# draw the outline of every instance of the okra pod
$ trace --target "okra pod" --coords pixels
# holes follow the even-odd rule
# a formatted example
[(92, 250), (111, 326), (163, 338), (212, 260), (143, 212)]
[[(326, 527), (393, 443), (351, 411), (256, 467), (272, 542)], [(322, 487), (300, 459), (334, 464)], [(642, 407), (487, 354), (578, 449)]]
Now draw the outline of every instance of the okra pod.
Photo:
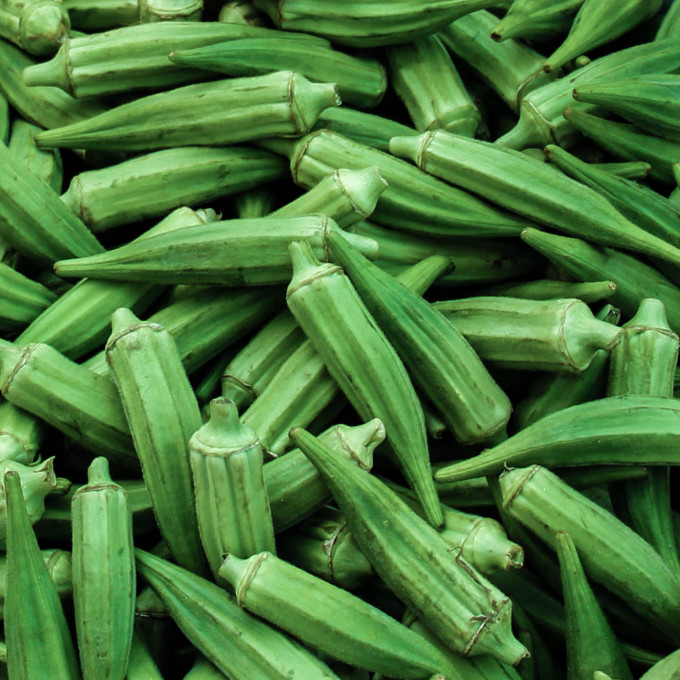
[(640, 680), (674, 680), (680, 667), (680, 648), (662, 659), (651, 668), (642, 676)]
[(200, 22), (203, 9), (203, 0), (139, 0), (139, 11), (140, 21), (144, 23), (169, 22), (181, 21), (184, 22)]
[(220, 11), (218, 21), (225, 23), (247, 24), (255, 26), (264, 26), (266, 20), (263, 14), (256, 10), (251, 2), (243, 0), (234, 0), (223, 5)]
[(3, 331), (19, 329), (30, 323), (45, 309), (57, 299), (56, 295), (36, 281), (32, 280), (3, 263), (0, 263), (0, 327)]
[(676, 38), (680, 33), (680, 3), (676, 0), (672, 0), (660, 24), (654, 39), (658, 41), (670, 38)]
[(3, 400), (0, 403), (0, 459), (12, 459), (24, 464), (29, 464), (33, 462), (38, 450), (43, 430), (42, 423), (30, 413), (20, 408), (14, 406), (11, 402)]
[(42, 180), (57, 193), (61, 193), (63, 171), (60, 151), (56, 149), (47, 151), (37, 148), (35, 141), (35, 136), (42, 129), (20, 118), (16, 118), (12, 123), (11, 136), (8, 146), (10, 153), (18, 160), (24, 163), (35, 176)]
[(5, 0), (0, 10), (0, 37), (14, 43), (23, 50), (32, 54), (41, 56), (53, 54), (66, 38), (70, 29), (70, 23), (68, 13), (60, 0), (37, 0), (29, 1)]
[(544, 39), (549, 35), (566, 33), (571, 26), (573, 18), (585, 0), (560, 0), (546, 4), (536, 0), (515, 0), (501, 20), (494, 26), (492, 35), (495, 40), (502, 41), (512, 38), (519, 38), (530, 39), (535, 38)]
[(643, 161), (623, 161), (623, 162), (597, 163), (591, 164), (598, 169), (604, 170), (618, 177), (629, 179), (643, 179), (647, 177), (651, 170), (651, 165)]
[(497, 296), (510, 297), (534, 300), (550, 300), (560, 298), (575, 298), (589, 304), (606, 299), (616, 291), (616, 284), (611, 281), (576, 282), (545, 279), (533, 281), (516, 283), (500, 284), (484, 290), (484, 294), (490, 296)]

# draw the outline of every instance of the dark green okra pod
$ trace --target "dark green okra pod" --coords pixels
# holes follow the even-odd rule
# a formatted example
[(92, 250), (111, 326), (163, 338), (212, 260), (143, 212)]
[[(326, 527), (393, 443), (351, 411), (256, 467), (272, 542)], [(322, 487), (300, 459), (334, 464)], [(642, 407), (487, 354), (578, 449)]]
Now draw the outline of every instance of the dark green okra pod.
[[(503, 41), (512, 38), (533, 38), (544, 39), (549, 35), (566, 33), (571, 26), (573, 17), (585, 0), (554, 0), (549, 3), (545, 3), (540, 0), (515, 0), (501, 20), (494, 25), (492, 35), (494, 40)], [(541, 68), (546, 59), (542, 58), (539, 68)]]
[(680, 3), (676, 0), (672, 0), (660, 24), (654, 39), (657, 40), (664, 40), (670, 38), (677, 38), (680, 34)]
[(178, 562), (197, 572), (203, 571), (204, 563), (194, 505), (194, 499), (187, 445), (191, 436), (201, 425), (200, 411), (171, 335), (162, 325), (140, 321), (129, 309), (121, 308), (112, 315), (112, 334), (106, 345), (106, 357), (113, 375), (142, 469), (143, 476), (150, 494), (161, 533)]
[(452, 648), (464, 655), (490, 654), (511, 664), (518, 664), (524, 657), (527, 651), (510, 633), (510, 600), (465, 562), (452, 556), (448, 545), (437, 532), (415, 513), (390, 489), (370, 474), (332, 454), (325, 445), (304, 430), (294, 429), (292, 439), (316, 465), (326, 480), (358, 544), (378, 574), (395, 594), (409, 606), (413, 607), (438, 636)]
[(331, 374), (360, 415), (365, 420), (378, 416), (383, 422), (394, 458), (423, 506), (429, 522), (436, 526), (441, 524), (442, 516), (432, 479), (422, 409), (402, 362), (367, 310), (353, 286), (337, 265), (321, 264), (314, 256), (309, 244), (295, 242), (290, 248), (293, 265), (293, 277), (287, 291), (287, 304), (303, 330), (319, 353)]

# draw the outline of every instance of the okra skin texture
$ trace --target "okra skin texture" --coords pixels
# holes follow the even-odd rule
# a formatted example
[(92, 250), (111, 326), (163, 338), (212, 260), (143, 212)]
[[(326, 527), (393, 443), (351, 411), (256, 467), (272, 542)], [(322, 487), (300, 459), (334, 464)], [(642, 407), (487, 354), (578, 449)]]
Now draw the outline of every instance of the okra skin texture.
[(17, 117), (12, 124), (10, 141), (7, 146), (11, 154), (26, 165), (32, 173), (57, 193), (61, 192), (63, 173), (61, 155), (58, 150), (45, 151), (36, 147), (35, 136), (43, 129)]
[(4, 608), (7, 650), (7, 666), (12, 678), (19, 680), (39, 680), (51, 678), (79, 678), (78, 661), (66, 618), (62, 608), (58, 593), (46, 567), (28, 518), (18, 473), (9, 470), (3, 480), (8, 500), (7, 568), (7, 595)]
[(456, 57), (465, 61), (506, 103), (516, 113), (524, 94), (550, 81), (553, 77), (540, 72), (544, 61), (544, 57), (524, 43), (516, 40), (506, 40), (502, 43), (495, 42), (491, 36), (494, 27), (498, 22), (498, 17), (485, 10), (481, 10), (463, 16), (445, 27), (437, 34), (449, 51)]
[(562, 66), (572, 59), (590, 50), (607, 43), (624, 34), (658, 12), (663, 4), (662, 0), (585, 0), (579, 9), (568, 35), (560, 47), (549, 57), (544, 65), (544, 71), (552, 71)]
[(43, 430), (42, 423), (31, 414), (8, 401), (2, 400), (0, 404), (0, 459), (11, 459), (24, 464), (30, 464), (34, 462), (41, 441)]
[(620, 465), (637, 464), (672, 465), (677, 463), (678, 457), (674, 442), (679, 430), (676, 420), (680, 411), (680, 400), (661, 397), (637, 396), (621, 396), (605, 398), (573, 406), (546, 416), (499, 444), (470, 459), (437, 469), (436, 481), (452, 481), (499, 473), (506, 466), (536, 464), (553, 467), (607, 464)]
[(133, 550), (132, 519), (126, 491), (110, 479), (106, 457), (93, 460), (88, 470), (88, 482), (74, 493), (72, 502), (73, 578), (75, 617), (81, 666), (84, 680), (100, 678), (123, 679), (125, 675), (133, 633), (135, 594), (135, 563)]
[(307, 40), (297, 41), (275, 37), (265, 38), (245, 38), (233, 43), (224, 42), (188, 50), (176, 50), (170, 53), (169, 58), (173, 63), (202, 70), (219, 72), (231, 76), (254, 76), (278, 70), (293, 70), (314, 82), (332, 82), (336, 84), (342, 101), (352, 106), (367, 108), (377, 106), (386, 91), (387, 79), (384, 67), (376, 60), (354, 57), (332, 49), (321, 42)]
[(44, 268), (50, 268), (54, 261), (66, 257), (78, 257), (96, 254), (103, 251), (102, 246), (75, 214), (60, 201), (55, 193), (39, 179), (33, 175), (25, 165), (15, 159), (8, 149), (2, 144), (0, 151), (0, 237), (22, 254), (31, 259)]
[(421, 132), (432, 129), (443, 129), (468, 137), (474, 137), (481, 122), (481, 115), (474, 103), (445, 47), (437, 36), (431, 35), (400, 45), (388, 47), (386, 53), (390, 68), (391, 83), (396, 93), (405, 104), (415, 128)]
[(405, 368), (394, 349), (377, 325), (349, 280), (338, 265), (318, 263), (307, 243), (294, 242), (290, 248), (293, 265), (293, 277), (287, 291), (288, 307), (323, 360), (329, 372), (362, 418), (366, 420), (377, 417), (383, 421), (393, 456), (424, 508), (428, 521), (435, 526), (441, 525), (442, 516), (431, 475), (423, 414), (419, 401)]
[(677, 0), (673, 0), (665, 14), (660, 24), (654, 40), (664, 40), (670, 38), (677, 38), (680, 34), (680, 4)]
[[(166, 605), (172, 617), (190, 641), (226, 675), (234, 680), (251, 680), (255, 678), (270, 678), (274, 680), (338, 680), (337, 676), (311, 653), (262, 621), (242, 610), (234, 598), (218, 586), (182, 568), (144, 551), (136, 549), (137, 571), (154, 589)], [(211, 626), (204, 625), (209, 618)]]
[[(571, 25), (574, 16), (585, 0), (559, 0), (548, 4), (535, 0), (515, 0), (501, 20), (494, 26), (492, 35), (494, 40), (503, 41), (512, 38), (535, 38), (544, 39), (548, 35), (557, 34), (567, 32)], [(538, 68), (542, 68), (545, 59), (542, 60)]]
[(112, 372), (141, 466), (144, 479), (150, 494), (161, 533), (177, 561), (193, 571), (203, 572), (204, 564), (197, 521), (194, 509), (194, 499), (187, 445), (191, 436), (201, 425), (200, 411), (172, 338), (168, 331), (158, 324), (142, 322), (129, 310), (121, 308), (112, 315), (112, 333), (106, 345), (106, 357)]
[(557, 476), (541, 466), (518, 468), (501, 474), (500, 481), (504, 506), (512, 516), (553, 547), (555, 531), (562, 529), (570, 534), (579, 552), (584, 569), (589, 576), (626, 601), (629, 606), (646, 621), (663, 630), (669, 640), (677, 641), (680, 634), (678, 611), (680, 599), (680, 582), (668, 569), (659, 554), (632, 530), (601, 507), (559, 480)]
[(234, 403), (224, 398), (211, 400), (209, 421), (193, 434), (188, 444), (194, 488), (196, 511), (201, 539), (211, 570), (216, 576), (225, 553), (244, 558), (260, 552), (275, 552), (274, 529), (263, 476), (263, 455), (262, 446), (253, 430), (239, 422), (238, 412)]
[(336, 238), (329, 238), (332, 256), (343, 266), (370, 313), (376, 320), (404, 362), (416, 384), (431, 400), (459, 442), (470, 443), (485, 440), (504, 427), (510, 418), (511, 402), (498, 386), (468, 342), (444, 316), (438, 312), (416, 292), (410, 290), (361, 256), (342, 237)]
[(579, 239), (550, 234), (534, 229), (527, 229), (522, 234), (522, 240), (562, 268), (571, 276), (582, 281), (599, 280), (605, 278), (614, 281), (617, 287), (609, 301), (626, 315), (632, 317), (636, 312), (643, 298), (658, 298), (664, 303), (671, 328), (680, 333), (680, 315), (675, 311), (680, 303), (680, 290), (671, 281), (658, 271), (638, 258), (618, 251), (612, 248), (596, 246)]
[(70, 29), (70, 23), (68, 14), (61, 1), (42, 0), (30, 2), (4, 2), (0, 12), (0, 37), (13, 42), (23, 50), (32, 54), (41, 56), (53, 54), (66, 38)]
[(43, 343), (33, 343), (20, 348), (3, 341), (0, 351), (0, 378), (2, 395), (13, 404), (35, 415), (73, 439), (88, 450), (105, 454), (117, 463), (130, 467), (137, 466), (129, 429), (113, 382), (108, 377), (100, 376), (69, 360), (50, 346)]
[(484, 361), (492, 361), (507, 368), (579, 373), (587, 369), (598, 350), (610, 350), (619, 342), (621, 330), (614, 325), (595, 318), (586, 304), (576, 299), (562, 299), (542, 301), (490, 296), (438, 302), (433, 305), (468, 341)]
[[(302, 136), (310, 130), (322, 109), (341, 104), (333, 84), (310, 83), (307, 79), (291, 71), (279, 71), (271, 74), (249, 78), (238, 78), (188, 85), (135, 100), (81, 123), (40, 133), (36, 138), (38, 145), (44, 147), (81, 148), (123, 151), (148, 151), (179, 146), (215, 146), (249, 141), (274, 136)], [(182, 117), (175, 115), (178, 110), (182, 111)]]
[(588, 304), (598, 302), (611, 296), (616, 291), (616, 284), (611, 281), (598, 281), (581, 283), (568, 281), (545, 279), (533, 281), (498, 285), (483, 291), (485, 295), (517, 298), (535, 300), (550, 300), (558, 298), (576, 298)]
[(639, 680), (674, 680), (677, 676), (678, 669), (680, 665), (680, 649), (665, 657), (646, 672)]
[(440, 638), (459, 653), (469, 656), (488, 653), (511, 664), (517, 664), (524, 658), (526, 650), (510, 633), (510, 601), (464, 561), (453, 556), (448, 545), (435, 530), (410, 509), (396, 494), (369, 473), (361, 470), (334, 455), (312, 435), (296, 428), (291, 435), (292, 439), (314, 463), (325, 478), (358, 544), (380, 577), (401, 600), (416, 611)]
[[(297, 524), (302, 520), (323, 507), (330, 497), (331, 493), (317, 469), (306, 457), (301, 450), (296, 448), (264, 465), (263, 474), (275, 529), (277, 533)], [(377, 418), (358, 426), (335, 425), (319, 435), (319, 439), (338, 455), (347, 458), (354, 464), (368, 470), (372, 467), (373, 451), (385, 439), (385, 430), (381, 421)]]
[(420, 137), (394, 138), (390, 143), (391, 153), (414, 161), (418, 167), (442, 179), (479, 194), (507, 209), (568, 234), (606, 245), (622, 247), (676, 263), (680, 262), (680, 251), (663, 240), (641, 229), (625, 218), (595, 191), (563, 175), (555, 173), (553, 168), (516, 151), (478, 140), (471, 140), (443, 131), (432, 131)]
[(303, 138), (289, 151), (290, 165), (294, 182), (309, 189), (338, 168), (358, 169), (375, 165), (389, 185), (381, 196), (372, 217), (375, 221), (396, 229), (439, 236), (515, 236), (526, 225), (526, 221), (496, 208), (465, 192), (450, 186), (391, 155), (358, 143), (330, 130), (321, 130)]
[[(326, 260), (328, 233), (339, 228), (336, 223), (323, 214), (300, 217), (262, 218), (216, 222), (153, 236), (127, 244), (96, 257), (61, 261), (55, 265), (55, 272), (65, 276), (90, 276), (96, 279), (174, 284), (181, 283), (226, 286), (280, 285), (290, 279), (291, 268), (288, 247), (291, 241), (305, 239), (313, 245), (315, 253)], [(363, 251), (373, 258), (377, 255), (377, 245), (372, 239), (356, 236), (351, 236)]]
[(0, 263), (0, 330), (15, 330), (23, 327), (31, 322), (47, 307), (58, 298), (54, 293), (37, 282), (30, 279), (3, 263)]
[(244, 560), (227, 555), (218, 573), (233, 586), (239, 605), (281, 628), (307, 644), (345, 663), (406, 680), (425, 680), (440, 669), (439, 653), (424, 640), (390, 617), (357, 597), (269, 554), (264, 552)]
[(618, 177), (634, 180), (635, 179), (645, 179), (649, 174), (651, 169), (651, 165), (643, 161), (621, 161), (623, 162), (600, 163), (591, 164), (598, 169), (608, 172)]
[(296, 30), (322, 35), (335, 43), (363, 48), (403, 43), (434, 33), (445, 25), (470, 12), (495, 5), (492, 0), (398, 0), (387, 5), (377, 0), (350, 0), (339, 5), (309, 3), (304, 0), (254, 0), (255, 8), (265, 11), (277, 26), (285, 31)]
[(73, 178), (67, 190), (60, 199), (73, 210), (93, 232), (97, 233), (122, 225), (149, 218), (156, 218), (182, 206), (196, 206), (282, 178), (288, 173), (284, 162), (279, 157), (264, 151), (240, 146), (223, 147), (182, 147), (157, 151), (100, 169), (82, 172)]
[(604, 671), (613, 677), (623, 680), (632, 680), (633, 677), (616, 638), (589, 585), (582, 567), (578, 552), (570, 535), (565, 530), (556, 532), (554, 541), (559, 560), (566, 612), (567, 678), (571, 680), (580, 680), (596, 670)]

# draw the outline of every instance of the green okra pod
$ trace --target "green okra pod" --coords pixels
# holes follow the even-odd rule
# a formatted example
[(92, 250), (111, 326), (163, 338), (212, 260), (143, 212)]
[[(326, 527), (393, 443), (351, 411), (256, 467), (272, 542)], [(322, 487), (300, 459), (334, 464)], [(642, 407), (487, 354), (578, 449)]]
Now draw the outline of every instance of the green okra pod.
[(75, 176), (61, 198), (83, 221), (94, 233), (141, 220), (161, 216), (181, 206), (193, 207), (282, 178), (288, 172), (282, 159), (266, 151), (239, 146), (222, 147), (182, 147), (157, 151), (100, 169), (85, 171)]
[(352, 590), (362, 585), (373, 575), (373, 569), (355, 542), (341, 513), (333, 508), (327, 506), (318, 511), (305, 521), (300, 523), (282, 536), (279, 552), (281, 558), (305, 571), (346, 590)]
[(469, 137), (474, 137), (481, 122), (481, 115), (466, 88), (455, 66), (441, 40), (435, 34), (403, 44), (387, 47), (386, 52), (390, 68), (391, 83), (394, 90), (406, 106), (414, 126), (419, 131), (434, 129), (442, 129)]
[(12, 459), (24, 464), (29, 464), (34, 461), (39, 447), (43, 431), (42, 423), (31, 414), (8, 401), (2, 400), (0, 404), (0, 459)]
[(670, 38), (677, 38), (680, 33), (680, 3), (676, 0), (672, 0), (660, 24), (654, 39), (658, 41)]
[(467, 193), (446, 184), (391, 155), (353, 141), (329, 130), (321, 130), (305, 137), (289, 149), (293, 179), (299, 185), (310, 188), (339, 168), (357, 169), (376, 166), (388, 185), (378, 201), (372, 219), (393, 228), (440, 236), (516, 236), (526, 222), (517, 217), (502, 211)]
[(290, 248), (293, 265), (293, 277), (287, 291), (287, 301), (289, 308), (323, 360), (329, 372), (362, 418), (367, 419), (378, 417), (383, 421), (394, 458), (423, 506), (429, 522), (436, 526), (441, 525), (442, 517), (431, 475), (422, 409), (406, 371), (396, 352), (371, 316), (347, 277), (337, 265), (322, 264), (315, 258), (307, 242), (294, 242)]
[(334, 455), (311, 434), (296, 428), (291, 437), (319, 469), (329, 485), (356, 541), (380, 577), (401, 600), (416, 611), (441, 639), (459, 653), (465, 655), (490, 654), (511, 664), (518, 664), (524, 657), (527, 651), (510, 633), (510, 600), (463, 560), (455, 558), (440, 535), (413, 511), (393, 492), (376, 478)]
[(343, 662), (369, 670), (400, 678), (418, 680), (428, 678), (439, 670), (445, 662), (439, 658), (439, 652), (426, 641), (381, 611), (346, 591), (281, 560), (264, 551), (245, 560), (228, 554), (219, 570), (219, 575), (232, 585), (239, 605), (290, 633), (305, 643)]
[(538, 465), (528, 468), (516, 468), (500, 475), (500, 482), (504, 506), (510, 514), (551, 546), (555, 545), (555, 532), (562, 529), (570, 534), (579, 553), (583, 567), (589, 576), (623, 599), (645, 621), (663, 632), (665, 638), (676, 642), (679, 635), (678, 610), (680, 599), (680, 582), (668, 569), (662, 559), (651, 546), (626, 525), (598, 505), (567, 485), (547, 469)]
[(196, 512), (201, 539), (211, 570), (216, 575), (226, 553), (245, 558), (260, 552), (275, 553), (274, 529), (263, 476), (263, 455), (262, 446), (255, 432), (240, 422), (235, 404), (226, 398), (211, 400), (209, 420), (192, 435), (188, 445), (195, 496)]
[[(324, 215), (318, 214), (300, 217), (260, 218), (214, 222), (157, 235), (135, 241), (95, 257), (61, 261), (54, 266), (57, 274), (67, 276), (90, 276), (98, 279), (141, 282), (211, 284), (220, 286), (263, 285), (281, 284), (289, 280), (291, 269), (288, 245), (293, 240), (306, 239), (311, 243), (317, 256), (326, 259), (328, 233), (339, 228), (335, 222)], [(350, 235), (363, 251), (373, 257), (377, 256), (377, 244), (371, 239)]]
[[(234, 598), (220, 587), (182, 568), (137, 548), (136, 552), (138, 573), (152, 586), (168, 608), (172, 617), (190, 641), (226, 675), (234, 680), (251, 680), (257, 677), (265, 677), (274, 680), (339, 680), (328, 667), (313, 654), (278, 631), (241, 609)], [(208, 617), (211, 622), (210, 626), (204, 625)]]
[(386, 5), (378, 0), (348, 0), (336, 6), (325, 3), (320, 6), (311, 7), (302, 0), (254, 0), (255, 7), (266, 12), (278, 27), (285, 31), (296, 30), (322, 35), (336, 43), (363, 48), (402, 43), (434, 33), (445, 25), (470, 12), (492, 6), (495, 0), (397, 0)]
[(171, 335), (162, 325), (141, 321), (129, 309), (121, 308), (112, 315), (112, 333), (106, 345), (106, 357), (112, 372), (130, 430), (145, 482), (150, 493), (160, 530), (177, 561), (198, 572), (203, 570), (204, 564), (194, 506), (194, 499), (187, 445), (191, 436), (201, 425), (200, 411)]
[(669, 323), (676, 332), (680, 332), (680, 314), (676, 314), (676, 309), (680, 309), (680, 290), (667, 278), (654, 268), (637, 258), (611, 248), (592, 245), (583, 240), (551, 234), (534, 229), (527, 229), (521, 234), (523, 240), (578, 280), (585, 281), (608, 279), (616, 283), (616, 289), (610, 299), (611, 303), (621, 309), (625, 316), (633, 316), (643, 298), (656, 298), (662, 301), (666, 307)]
[(237, 218), (246, 219), (266, 216), (270, 214), (274, 206), (276, 197), (269, 187), (265, 185), (238, 194), (234, 197), (233, 202)]
[(585, 84), (574, 90), (573, 95), (576, 100), (596, 105), (619, 116), (654, 135), (676, 141), (680, 141), (680, 125), (676, 122), (680, 108), (680, 77), (676, 74), (661, 74), (641, 76), (614, 81), (603, 80)]
[(495, 42), (490, 35), (499, 20), (495, 15), (485, 10), (480, 10), (463, 16), (442, 29), (437, 35), (450, 52), (456, 57), (466, 62), (506, 103), (513, 111), (517, 111), (524, 94), (550, 81), (553, 77), (541, 72), (544, 57), (526, 44), (517, 40), (506, 40), (502, 43)]
[(264, 16), (255, 8), (251, 2), (243, 0), (234, 0), (223, 5), (220, 11), (218, 21), (226, 23), (247, 24), (258, 26), (265, 25), (266, 20)]
[(680, 157), (680, 141), (665, 139), (644, 133), (634, 125), (608, 120), (569, 106), (563, 113), (565, 119), (583, 134), (617, 158), (625, 160), (642, 160), (650, 163), (651, 167), (650, 176), (666, 184), (676, 185), (671, 165)]
[(570, 535), (565, 531), (556, 531), (554, 542), (559, 560), (566, 615), (567, 673), (568, 680), (579, 680), (598, 670), (606, 672), (621, 680), (632, 680), (632, 675), (627, 662), (616, 638), (589, 585), (582, 567), (578, 552)]
[(112, 481), (108, 469), (108, 459), (99, 456), (88, 467), (88, 482), (74, 493), (72, 501), (73, 596), (80, 661), (84, 680), (99, 678), (125, 678), (133, 631), (135, 595), (135, 573), (131, 513), (125, 489)]
[(515, 283), (500, 284), (484, 290), (484, 295), (510, 297), (535, 300), (550, 300), (560, 298), (576, 298), (588, 304), (598, 302), (611, 296), (616, 291), (616, 284), (611, 281), (575, 282), (558, 280), (543, 279), (539, 280)]
[(0, 145), (0, 236), (20, 253), (34, 260), (43, 267), (52, 265), (55, 260), (70, 256), (81, 257), (101, 252), (103, 248), (92, 234), (76, 215), (59, 200), (55, 192), (34, 175), (24, 164), (16, 160), (7, 147)]
[[(311, 83), (302, 76), (291, 71), (281, 71), (251, 78), (238, 78), (188, 85), (131, 101), (81, 123), (43, 132), (36, 136), (37, 145), (45, 147), (85, 148), (124, 151), (142, 151), (182, 146), (231, 144), (275, 136), (302, 136), (310, 130), (322, 109), (341, 104), (335, 86), (328, 83)], [(176, 115), (177, 109), (182, 111), (181, 118)]]
[(275, 37), (267, 38), (252, 37), (230, 42), (223, 42), (187, 50), (176, 50), (170, 53), (169, 59), (174, 63), (196, 69), (217, 72), (232, 76), (254, 76), (278, 70), (294, 70), (313, 82), (335, 82), (342, 101), (361, 108), (371, 108), (379, 103), (387, 88), (387, 78), (384, 67), (376, 60), (355, 57), (333, 49), (321, 42), (307, 40), (297, 41)]
[(3, 479), (3, 485), (6, 491), (8, 511), (6, 596), (4, 610), (6, 635), (8, 672), (18, 680), (39, 680), (51, 678), (79, 678), (78, 661), (66, 618), (57, 591), (44, 562), (27, 513), (19, 473), (8, 470)]
[(163, 676), (160, 673), (153, 658), (150, 653), (146, 644), (136, 626), (133, 634), (127, 669), (126, 680), (163, 680)]
[[(69, 14), (72, 27), (79, 31), (98, 31), (135, 24), (139, 23), (139, 5), (138, 0), (65, 0), (64, 5)], [(74, 39), (72, 32), (70, 40)]]
[(677, 676), (680, 665), (680, 648), (662, 659), (658, 662), (643, 675), (640, 680), (674, 680)]
[(492, 378), (468, 342), (445, 317), (430, 306), (418, 293), (409, 290), (392, 277), (367, 261), (340, 237), (336, 239), (331, 236), (329, 240), (332, 255), (345, 269), (371, 315), (373, 316), (408, 368), (415, 383), (430, 399), (459, 442), (470, 443), (487, 439), (504, 427), (510, 417), (511, 403)]
[(55, 149), (47, 151), (37, 148), (35, 141), (35, 136), (42, 129), (20, 118), (16, 118), (12, 123), (11, 134), (8, 149), (13, 156), (25, 164), (34, 175), (42, 180), (57, 193), (61, 192), (63, 172), (60, 150)]
[(625, 161), (621, 162), (599, 163), (591, 164), (598, 169), (604, 170), (618, 177), (629, 179), (643, 179), (647, 177), (651, 170), (651, 165), (643, 161)]
[(499, 473), (507, 466), (535, 464), (553, 467), (608, 464), (619, 465), (638, 464), (661, 465), (676, 464), (678, 456), (673, 443), (680, 426), (675, 422), (680, 412), (680, 400), (642, 395), (609, 397), (572, 406), (546, 416), (499, 444), (470, 459), (452, 464), (436, 470), (437, 481), (451, 481)]
[(467, 340), (483, 360), (514, 369), (580, 372), (588, 368), (598, 349), (610, 350), (619, 342), (621, 331), (616, 325), (595, 318), (585, 303), (577, 299), (535, 300), (489, 296), (481, 296), (464, 299), (438, 302), (433, 305)]
[(61, 0), (5, 0), (0, 8), (0, 37), (13, 42), (24, 51), (40, 56), (53, 54), (67, 37), (70, 29), (69, 16)]
[(561, 67), (571, 60), (586, 52), (609, 42), (629, 31), (658, 12), (663, 4), (662, 0), (585, 0), (579, 8), (569, 33), (563, 43), (549, 56), (544, 65), (544, 71), (551, 71)]
[[(537, 0), (515, 0), (501, 20), (494, 26), (492, 35), (494, 40), (503, 41), (512, 38), (519, 38), (530, 39), (535, 38), (544, 39), (549, 35), (565, 33), (569, 30), (574, 16), (585, 0), (559, 0), (547, 4)], [(544, 58), (539, 66), (543, 67)]]
[(98, 375), (71, 361), (47, 344), (33, 343), (20, 348), (3, 340), (0, 345), (0, 391), (5, 398), (14, 405), (31, 413), (60, 430), (84, 447), (100, 454), (104, 453), (114, 461), (123, 465), (137, 467), (137, 462), (129, 430), (114, 384), (108, 377)]
[(145, 23), (168, 22), (173, 22), (177, 21), (186, 22), (200, 22), (203, 9), (203, 0), (139, 0), (139, 9), (140, 21)]
[(482, 141), (468, 139), (442, 131), (432, 131), (420, 137), (394, 138), (390, 143), (391, 152), (401, 157), (407, 157), (422, 169), (472, 192), (477, 193), (507, 209), (568, 234), (606, 245), (622, 247), (676, 263), (680, 262), (680, 251), (662, 239), (648, 233), (625, 218), (595, 191), (563, 175), (555, 173), (554, 169), (521, 153)]
[(45, 309), (57, 299), (56, 295), (36, 281), (32, 280), (3, 263), (0, 263), (0, 329), (4, 331), (20, 329), (30, 323)]
[[(265, 464), (263, 473), (275, 529), (277, 533), (297, 524), (302, 520), (321, 508), (329, 499), (331, 494), (322, 477), (316, 468), (299, 449), (295, 449)], [(367, 470), (372, 467), (373, 451), (385, 439), (385, 430), (381, 421), (377, 418), (357, 426), (335, 425), (319, 435), (319, 439), (338, 455)]]
[(0, 142), (7, 145), (9, 139), (11, 126), (10, 117), (9, 104), (7, 100), (4, 96), (0, 95)]

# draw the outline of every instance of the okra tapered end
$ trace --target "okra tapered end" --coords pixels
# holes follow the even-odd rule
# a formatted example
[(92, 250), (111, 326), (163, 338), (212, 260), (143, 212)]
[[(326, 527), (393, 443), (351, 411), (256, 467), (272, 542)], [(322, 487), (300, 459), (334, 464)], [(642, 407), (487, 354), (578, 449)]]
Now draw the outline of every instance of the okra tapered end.
[(228, 398), (221, 397), (211, 400), (209, 407), (209, 420), (193, 435), (191, 446), (199, 444), (203, 446), (222, 450), (226, 440), (230, 450), (238, 450), (255, 445), (258, 441), (256, 433), (249, 427), (241, 423), (236, 404)]
[(47, 61), (30, 66), (23, 70), (22, 75), (24, 84), (28, 86), (46, 86), (57, 87), (73, 95), (72, 84), (68, 76), (68, 60), (67, 53), (69, 44), (69, 40), (67, 39), (53, 58)]
[(22, 350), (13, 343), (5, 340), (0, 339), (0, 391), (4, 394), (9, 385), (15, 367), (22, 355)]
[(634, 316), (623, 327), (640, 326), (649, 328), (671, 330), (667, 319), (666, 308), (661, 300), (654, 298), (644, 298), (640, 303), (638, 310)]
[(290, 244), (289, 250), (293, 267), (293, 275), (286, 294), (287, 298), (297, 290), (302, 287), (310, 283), (315, 279), (319, 278), (340, 270), (339, 266), (328, 263), (321, 263), (314, 254), (311, 245), (306, 241), (295, 241)]
[(88, 476), (88, 481), (87, 486), (95, 486), (111, 484), (112, 482), (109, 470), (109, 460), (101, 455), (93, 460), (89, 467), (87, 472)]
[(518, 14), (507, 14), (492, 28), (491, 37), (495, 42), (501, 42), (508, 39), (521, 37), (525, 33), (522, 29), (526, 24), (526, 18)]
[(242, 605), (244, 595), (249, 586), (250, 582), (257, 572), (262, 562), (272, 553), (265, 552), (258, 553), (247, 558), (240, 558), (232, 554), (228, 554), (224, 555), (224, 560), (218, 571), (218, 576), (230, 583), (235, 593), (238, 604)]
[(142, 322), (129, 308), (122, 307), (113, 312), (111, 319), (112, 334), (107, 344), (107, 347), (113, 344), (120, 333), (127, 332), (134, 329), (134, 327)]
[(54, 53), (68, 36), (70, 29), (70, 21), (68, 13), (62, 3), (42, 2), (35, 2), (23, 11), (20, 23), (21, 43), (23, 48), (30, 53), (38, 55), (49, 55)]
[(371, 470), (373, 465), (373, 450), (384, 441), (386, 434), (384, 425), (378, 417), (358, 426), (337, 425), (334, 436), (338, 439), (350, 458), (356, 462), (362, 469)]
[(433, 136), (435, 131), (431, 131), (418, 136), (401, 136), (391, 138), (389, 142), (389, 152), (395, 156), (407, 159), (411, 161), (418, 167), (422, 167), (422, 157), (424, 152)]
[(297, 128), (303, 135), (313, 127), (322, 111), (328, 108), (340, 106), (342, 102), (335, 83), (313, 83), (295, 72), (291, 72), (290, 93), (293, 119)]
[(373, 166), (359, 170), (339, 169), (334, 173), (337, 183), (355, 206), (355, 210), (366, 218), (372, 214), (382, 193), (388, 188), (388, 183), (381, 175), (378, 167)]

